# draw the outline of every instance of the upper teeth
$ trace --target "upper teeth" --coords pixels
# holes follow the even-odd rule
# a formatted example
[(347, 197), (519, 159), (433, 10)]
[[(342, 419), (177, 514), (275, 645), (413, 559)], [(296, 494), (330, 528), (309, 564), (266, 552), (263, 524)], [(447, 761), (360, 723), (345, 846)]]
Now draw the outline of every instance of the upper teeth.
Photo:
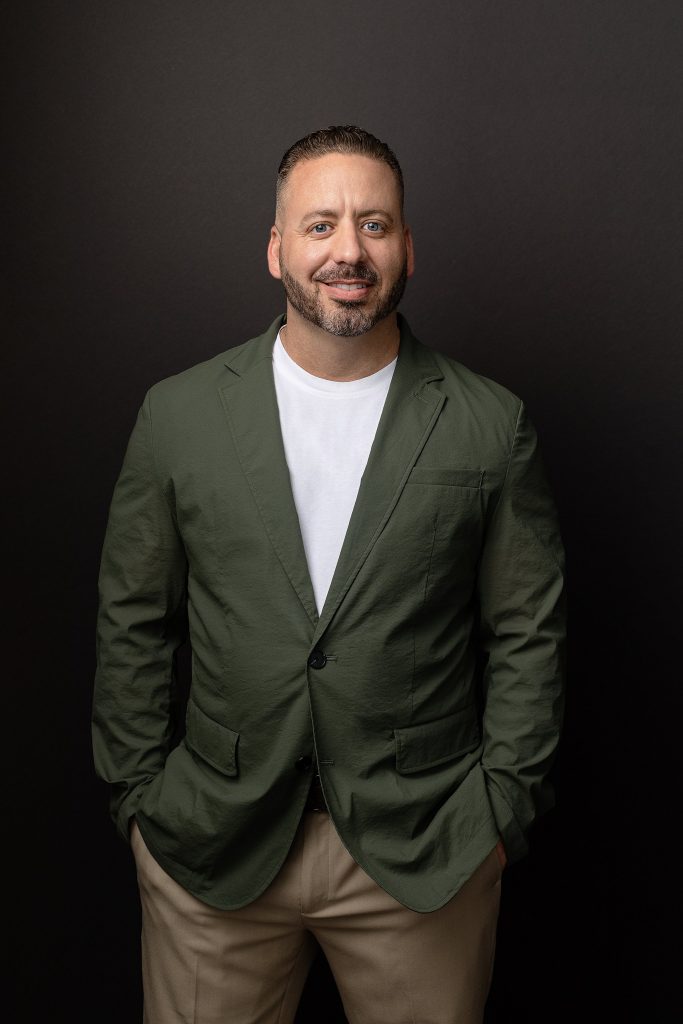
[(337, 283), (333, 286), (346, 290), (362, 289), (367, 286), (363, 283), (353, 284)]

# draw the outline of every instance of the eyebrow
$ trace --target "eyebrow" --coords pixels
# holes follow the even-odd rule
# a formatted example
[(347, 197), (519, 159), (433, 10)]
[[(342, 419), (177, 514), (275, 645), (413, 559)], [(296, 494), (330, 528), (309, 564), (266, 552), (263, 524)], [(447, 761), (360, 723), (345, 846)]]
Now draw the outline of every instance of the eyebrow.
[[(338, 216), (337, 211), (329, 209), (319, 210), (311, 211), (305, 214), (300, 223), (302, 225), (307, 222), (323, 218), (333, 218)], [(357, 216), (361, 218), (375, 216), (379, 216), (386, 220), (393, 225), (394, 219), (392, 215), (387, 211), (373, 207), (372, 209), (362, 210), (358, 212)]]

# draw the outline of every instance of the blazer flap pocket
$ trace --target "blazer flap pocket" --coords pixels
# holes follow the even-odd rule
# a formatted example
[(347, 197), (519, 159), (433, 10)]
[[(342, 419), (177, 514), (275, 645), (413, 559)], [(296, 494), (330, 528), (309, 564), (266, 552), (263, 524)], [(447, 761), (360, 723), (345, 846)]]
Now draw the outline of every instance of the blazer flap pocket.
[(478, 469), (463, 469), (431, 467), (418, 465), (413, 468), (408, 479), (409, 483), (425, 485), (440, 485), (470, 488), (480, 490), (483, 484), (484, 470)]
[(438, 720), (394, 730), (396, 750), (396, 769), (403, 774), (408, 774), (436, 766), (469, 752), (478, 746), (480, 741), (480, 730), (475, 704), (470, 704), (456, 712)]
[(230, 776), (237, 776), (237, 748), (239, 733), (217, 722), (204, 713), (191, 698), (187, 705), (186, 728), (186, 743), (199, 757), (223, 774)]

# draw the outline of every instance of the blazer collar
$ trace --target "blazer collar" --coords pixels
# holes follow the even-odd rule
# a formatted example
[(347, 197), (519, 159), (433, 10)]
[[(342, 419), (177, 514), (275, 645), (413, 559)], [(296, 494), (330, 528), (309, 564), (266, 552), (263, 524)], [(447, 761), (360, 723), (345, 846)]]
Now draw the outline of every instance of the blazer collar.
[(434, 354), (415, 339), (406, 320), (399, 314), (400, 343), (398, 360), (325, 605), (318, 618), (284, 451), (272, 369), (272, 348), (285, 316), (278, 317), (263, 335), (225, 354), (225, 362), (235, 378), (220, 391), (240, 461), (268, 536), (300, 602), (315, 628), (315, 642), (329, 625), (395, 507), (412, 468), (432, 430), (445, 400), (441, 391), (429, 385), (444, 378)]

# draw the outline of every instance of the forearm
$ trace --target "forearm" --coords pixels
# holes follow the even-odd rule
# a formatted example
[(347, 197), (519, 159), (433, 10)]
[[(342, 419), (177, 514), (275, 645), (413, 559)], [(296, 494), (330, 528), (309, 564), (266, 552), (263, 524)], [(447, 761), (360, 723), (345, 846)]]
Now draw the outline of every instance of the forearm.
[(547, 778), (557, 750), (563, 712), (565, 615), (563, 553), (554, 505), (538, 457), (535, 434), (521, 409), (505, 483), (489, 524), (480, 569), (478, 589), (481, 613), (481, 642), (487, 658), (484, 680), (483, 752), (482, 765), (486, 772), (490, 800), (511, 861), (526, 852), (526, 833), (536, 816), (553, 804), (553, 793)]
[(171, 510), (155, 474), (148, 409), (143, 407), (128, 447), (122, 471), (114, 491), (102, 555), (99, 583), (100, 599), (97, 636), (97, 666), (93, 707), (93, 744), (96, 772), (112, 786), (112, 811), (121, 834), (128, 836), (128, 822), (144, 787), (164, 765), (172, 732), (171, 710), (175, 655), (186, 636), (186, 558)]

